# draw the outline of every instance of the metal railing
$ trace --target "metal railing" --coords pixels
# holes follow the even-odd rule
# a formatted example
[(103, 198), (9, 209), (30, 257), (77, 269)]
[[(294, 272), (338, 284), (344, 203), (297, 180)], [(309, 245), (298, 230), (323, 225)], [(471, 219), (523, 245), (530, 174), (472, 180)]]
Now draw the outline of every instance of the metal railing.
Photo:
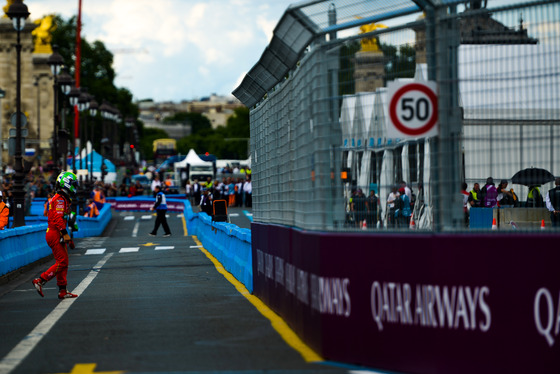
[[(253, 218), (255, 222), (279, 224), (311, 230), (408, 230), (412, 227), (432, 231), (491, 229), (494, 223), (500, 230), (540, 229), (542, 224), (550, 227), (550, 215), (546, 207), (527, 208), (527, 200), (532, 201), (529, 183), (537, 185), (543, 198), (554, 185), (554, 177), (560, 173), (560, 1), (538, 1), (519, 3), (489, 1), (486, 9), (477, 1), (440, 3), (427, 1), (341, 1), (312, 1), (291, 6), (279, 22), (270, 45), (234, 94), (251, 107), (251, 144), (253, 191)], [(398, 138), (387, 134), (391, 124), (388, 111), (390, 96), (387, 86), (393, 82), (421, 82), (432, 81), (437, 85), (439, 130), (436, 136)], [(503, 179), (508, 184), (498, 196), (500, 209), (465, 206), (462, 184), (466, 182), (468, 193), (476, 182), (482, 189), (491, 176), (497, 188)], [(395, 215), (395, 208), (388, 201), (391, 191), (403, 187), (403, 180), (412, 191), (405, 189), (411, 204), (411, 217)], [(544, 180), (528, 182), (513, 177), (519, 170), (541, 167), (550, 173)], [(371, 190), (375, 192), (377, 203), (366, 201)], [(295, 61), (291, 66), (280, 61)]]

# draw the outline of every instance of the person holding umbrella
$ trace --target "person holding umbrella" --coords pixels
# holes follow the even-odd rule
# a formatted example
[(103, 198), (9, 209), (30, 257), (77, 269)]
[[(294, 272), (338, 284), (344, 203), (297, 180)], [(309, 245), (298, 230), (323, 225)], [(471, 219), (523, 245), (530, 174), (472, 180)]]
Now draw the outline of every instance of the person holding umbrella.
[(531, 167), (518, 171), (512, 178), (512, 183), (525, 185), (529, 187), (529, 190), (525, 207), (544, 207), (543, 198), (539, 188), (540, 186), (556, 179), (548, 170)]
[(547, 192), (546, 199), (546, 208), (550, 211), (551, 215), (551, 219), (552, 227), (560, 227), (560, 176), (555, 179), (555, 187)]

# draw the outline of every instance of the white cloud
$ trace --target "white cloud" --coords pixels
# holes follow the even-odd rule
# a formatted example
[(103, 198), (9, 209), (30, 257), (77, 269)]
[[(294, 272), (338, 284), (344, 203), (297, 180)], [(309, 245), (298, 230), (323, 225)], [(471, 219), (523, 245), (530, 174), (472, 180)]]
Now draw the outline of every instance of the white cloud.
[[(188, 95), (200, 97), (213, 93), (228, 94), (235, 88), (245, 74), (243, 73), (256, 63), (270, 40), (274, 28), (285, 10), (292, 1), (282, 0), (156, 0), (83, 0), (82, 34), (89, 42), (100, 40), (115, 54), (114, 67), (117, 74), (116, 84), (128, 88), (136, 98), (152, 97), (156, 100), (179, 100), (190, 99)], [(77, 13), (78, 0), (25, 0), (34, 20), (51, 13), (61, 14), (65, 20)]]

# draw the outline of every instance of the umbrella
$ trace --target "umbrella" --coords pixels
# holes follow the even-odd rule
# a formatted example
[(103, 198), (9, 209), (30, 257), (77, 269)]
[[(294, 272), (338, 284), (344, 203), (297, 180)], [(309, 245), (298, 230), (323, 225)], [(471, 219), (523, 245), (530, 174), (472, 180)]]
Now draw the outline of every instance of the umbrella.
[(528, 168), (518, 171), (512, 178), (512, 183), (524, 185), (529, 186), (538, 185), (542, 185), (551, 181), (554, 181), (555, 179), (554, 175), (547, 170), (540, 168)]

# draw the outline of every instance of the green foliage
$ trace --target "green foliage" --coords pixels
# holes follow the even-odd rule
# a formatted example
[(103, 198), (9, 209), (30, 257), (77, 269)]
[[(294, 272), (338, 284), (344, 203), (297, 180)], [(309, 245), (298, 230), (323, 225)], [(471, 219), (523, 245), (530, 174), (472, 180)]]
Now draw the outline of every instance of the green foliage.
[(415, 50), (413, 46), (405, 44), (400, 46), (398, 49), (393, 45), (381, 44), (381, 48), (386, 58), (385, 71), (385, 84), (390, 81), (400, 78), (410, 78), (414, 77), (416, 67)]
[[(90, 42), (82, 36), (81, 43), (80, 86), (87, 89), (88, 93), (93, 96), (100, 106), (105, 100), (122, 113), (123, 122), (128, 117), (137, 118), (139, 114), (139, 109), (133, 102), (133, 95), (127, 88), (118, 88), (114, 85), (115, 73), (113, 66), (113, 55), (101, 41)], [(59, 52), (64, 60), (64, 64), (68, 69), (71, 76), (75, 77), (76, 45), (76, 16), (64, 21), (59, 15), (55, 15), (54, 20), (56, 28), (53, 32), (52, 44), (59, 46)], [(121, 148), (126, 141), (133, 142), (131, 130), (125, 128), (124, 123), (118, 124), (119, 144)], [(95, 118), (88, 118), (88, 124), (94, 123), (95, 128), (101, 129), (102, 123), (101, 116)], [(95, 131), (93, 141), (94, 147), (100, 150), (99, 141), (101, 137), (101, 131)], [(151, 151), (151, 146), (147, 148), (141, 148), (141, 152)], [(61, 94), (60, 106), (62, 106), (64, 98)]]
[[(396, 46), (382, 43), (378, 43), (384, 55), (384, 68), (385, 72), (384, 81), (385, 85), (389, 81), (399, 78), (407, 78), (414, 77), (416, 64), (414, 47), (410, 45), (402, 45), (397, 48)], [(339, 91), (340, 96), (355, 93), (354, 69), (354, 55), (360, 50), (361, 46), (359, 41), (353, 41), (343, 45), (340, 49)]]
[(338, 76), (339, 80), (339, 96), (355, 93), (354, 70), (354, 66), (353, 59), (356, 52), (360, 50), (360, 45), (359, 41), (353, 41), (346, 44), (342, 45), (340, 52), (340, 68)]
[(214, 130), (210, 127), (205, 127), (197, 131), (190, 136), (184, 137), (177, 142), (178, 153), (187, 154), (190, 149), (194, 149), (196, 153), (201, 154), (207, 152), (215, 155), (220, 159), (247, 159), (248, 139), (250, 137), (249, 114), (249, 109), (245, 107), (236, 108), (233, 115), (229, 118), (225, 127), (219, 127)]
[(196, 135), (208, 130), (212, 130), (211, 124), (208, 118), (199, 113), (185, 112), (178, 112), (172, 116), (166, 117), (163, 120), (164, 123), (187, 123), (191, 125), (192, 130), (191, 135)]

